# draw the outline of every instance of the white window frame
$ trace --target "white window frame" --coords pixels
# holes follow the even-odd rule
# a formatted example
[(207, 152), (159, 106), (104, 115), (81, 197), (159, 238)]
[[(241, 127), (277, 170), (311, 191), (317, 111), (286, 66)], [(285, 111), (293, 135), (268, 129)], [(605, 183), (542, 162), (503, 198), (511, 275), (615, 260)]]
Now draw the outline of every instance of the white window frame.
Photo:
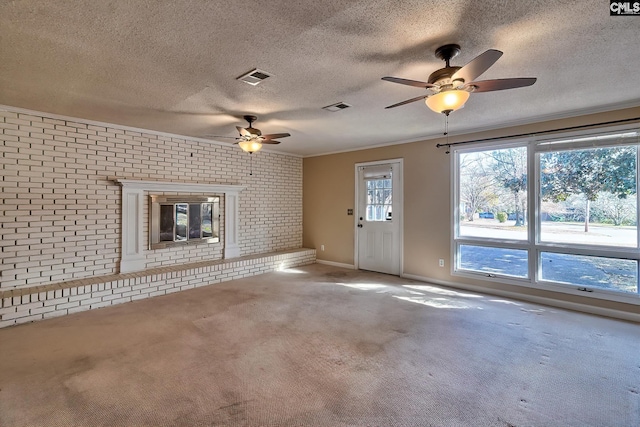
[[(640, 292), (633, 294), (592, 287), (587, 288), (578, 285), (541, 280), (541, 265), (540, 258), (542, 252), (556, 252), (576, 255), (599, 256), (638, 261), (638, 278), (640, 282), (640, 212), (640, 170), (638, 162), (640, 155), (640, 136), (616, 143), (608, 143), (605, 135), (629, 131), (640, 132), (636, 126), (621, 126), (595, 130), (588, 130), (542, 137), (521, 138), (504, 141), (487, 142), (451, 148), (451, 167), (452, 172), (451, 189), (452, 198), (451, 275), (460, 277), (507, 284), (640, 305)], [(636, 145), (639, 152), (636, 156), (636, 200), (638, 209), (636, 213), (637, 223), (637, 240), (635, 249), (631, 247), (618, 248), (607, 246), (542, 242), (540, 238), (541, 220), (539, 215), (540, 197), (540, 153), (563, 148), (577, 149), (594, 147), (594, 138), (598, 147), (607, 147)], [(528, 179), (527, 192), (527, 239), (525, 240), (463, 236), (459, 235), (460, 201), (459, 187), (460, 179), (460, 171), (458, 167), (461, 154), (475, 152), (521, 147), (527, 147), (527, 176), (534, 179)], [(459, 245), (489, 246), (508, 249), (524, 249), (528, 251), (528, 279), (511, 276), (460, 269)], [(553, 141), (565, 141), (571, 139), (575, 140), (556, 145)], [(589, 140), (583, 139), (590, 136), (594, 136)]]

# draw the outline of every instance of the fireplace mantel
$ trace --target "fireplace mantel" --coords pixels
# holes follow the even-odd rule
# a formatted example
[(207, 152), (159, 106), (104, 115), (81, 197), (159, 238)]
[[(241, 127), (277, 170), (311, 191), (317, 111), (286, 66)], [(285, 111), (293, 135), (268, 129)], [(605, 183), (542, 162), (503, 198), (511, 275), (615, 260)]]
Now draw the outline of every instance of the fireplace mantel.
[(225, 223), (223, 245), (224, 243), (224, 259), (240, 257), (240, 250), (238, 245), (239, 207), (239, 194), (245, 187), (240, 185), (208, 184), (203, 184), (122, 179), (113, 180), (122, 187), (122, 199), (121, 214), (122, 236), (120, 273), (125, 273), (144, 270), (146, 265), (145, 244), (143, 233), (143, 226), (144, 220), (143, 215), (145, 198), (144, 191), (223, 194), (224, 196)]

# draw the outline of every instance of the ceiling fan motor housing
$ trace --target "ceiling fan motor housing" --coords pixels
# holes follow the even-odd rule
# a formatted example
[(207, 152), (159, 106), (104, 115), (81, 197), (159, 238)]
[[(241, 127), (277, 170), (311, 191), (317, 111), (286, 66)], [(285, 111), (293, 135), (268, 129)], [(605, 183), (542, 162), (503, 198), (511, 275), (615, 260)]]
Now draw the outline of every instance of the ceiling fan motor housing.
[(254, 115), (244, 115), (243, 118), (249, 123), (249, 127), (245, 128), (249, 133), (251, 133), (252, 137), (261, 136), (262, 134), (260, 130), (252, 127), (252, 123), (256, 121), (257, 121), (258, 117)]
[(446, 67), (437, 70), (430, 75), (428, 79), (428, 83), (437, 85), (440, 89), (439, 91), (451, 89), (455, 86), (456, 88), (465, 82), (461, 81), (454, 85), (450, 78), (462, 67), (450, 66), (450, 60), (459, 55), (461, 51), (460, 45), (456, 44), (447, 44), (436, 49), (435, 56), (439, 59), (445, 61)]
[(262, 134), (260, 130), (252, 127), (247, 127), (249, 128), (244, 128), (253, 135), (257, 136), (261, 136)]
[(447, 67), (437, 70), (430, 75), (428, 79), (428, 83), (437, 85), (441, 86), (451, 84), (451, 76), (457, 72), (461, 67), (456, 66), (452, 67)]

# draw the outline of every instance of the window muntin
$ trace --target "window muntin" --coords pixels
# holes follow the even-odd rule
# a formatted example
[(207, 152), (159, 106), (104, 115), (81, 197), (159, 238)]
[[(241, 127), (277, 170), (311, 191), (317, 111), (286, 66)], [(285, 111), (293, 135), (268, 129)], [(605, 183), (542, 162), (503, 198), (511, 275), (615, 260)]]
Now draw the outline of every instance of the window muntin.
[(181, 196), (164, 197), (155, 195), (150, 197), (150, 249), (157, 249), (181, 244), (206, 242), (211, 243), (219, 242), (219, 197)]
[(387, 177), (379, 179), (366, 179), (367, 200), (366, 207), (366, 221), (392, 221), (392, 179)]
[[(575, 137), (537, 142), (529, 141), (505, 146), (504, 142), (491, 146), (455, 149), (454, 188), (454, 274), (474, 275), (525, 286), (587, 291), (587, 295), (629, 301), (628, 296), (639, 297), (640, 243), (638, 237), (638, 176), (637, 172), (640, 132), (628, 130), (616, 133), (612, 132), (590, 135), (583, 133)], [(475, 225), (470, 227), (464, 184), (470, 182), (469, 176), (477, 172), (465, 170), (465, 166), (474, 162), (486, 170), (486, 165), (477, 159), (490, 158), (494, 152), (519, 147), (525, 150), (525, 162), (531, 172), (526, 175), (526, 202), (530, 209), (526, 211), (525, 221), (528, 228), (520, 240), (496, 227), (493, 233)], [(583, 176), (571, 176), (567, 170), (573, 168), (577, 172), (592, 171), (602, 185), (591, 195), (588, 231), (584, 232), (585, 191), (576, 191), (588, 180)], [(520, 272), (510, 276), (498, 271), (501, 267), (500, 255), (516, 250), (521, 264)], [(487, 203), (488, 209), (478, 207), (474, 220), (488, 225), (499, 221), (492, 205)], [(491, 177), (493, 172), (489, 170), (474, 182), (487, 184), (493, 191)], [(578, 274), (586, 265), (600, 275)], [(555, 185), (566, 190), (567, 196), (557, 197), (559, 189), (549, 185)], [(580, 217), (577, 207), (581, 202), (584, 206)], [(561, 168), (550, 168), (557, 159)], [(593, 159), (600, 159), (601, 164), (593, 163)], [(582, 158), (586, 163), (579, 162), (575, 158)]]

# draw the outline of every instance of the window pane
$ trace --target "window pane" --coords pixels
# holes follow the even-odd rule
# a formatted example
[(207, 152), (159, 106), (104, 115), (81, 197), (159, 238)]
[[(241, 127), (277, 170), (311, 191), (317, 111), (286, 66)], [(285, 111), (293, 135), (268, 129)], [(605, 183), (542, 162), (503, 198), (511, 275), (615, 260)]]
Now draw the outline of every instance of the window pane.
[(375, 217), (376, 221), (380, 221), (383, 220), (383, 214), (382, 207), (378, 205), (376, 206), (375, 207), (375, 213), (376, 211)]
[(391, 220), (392, 190), (392, 183), (391, 179), (372, 179), (367, 181), (367, 198), (366, 221), (386, 221)]
[(189, 204), (189, 219), (188, 223), (189, 229), (189, 239), (201, 239), (201, 204)]
[(212, 203), (203, 203), (202, 206), (202, 237), (204, 238), (213, 237), (212, 222)]
[(527, 240), (527, 152), (526, 147), (511, 148), (459, 154), (459, 206), (458, 231), (460, 236), (494, 238), (514, 240)]
[(160, 237), (160, 241), (173, 241), (174, 239), (173, 233), (174, 219), (174, 205), (160, 205), (160, 228), (159, 232)]
[(638, 266), (635, 260), (618, 259), (601, 257), (543, 252), (541, 256), (541, 280), (565, 283), (582, 286), (592, 287), (625, 292), (638, 293)]
[(528, 252), (525, 250), (500, 248), (494, 247), (467, 245), (459, 245), (459, 265), (461, 269), (487, 273), (526, 278), (528, 275)]
[(187, 240), (187, 222), (188, 224), (187, 214), (188, 204), (175, 204), (175, 236), (174, 240), (177, 241)]
[(384, 190), (380, 189), (377, 189), (375, 193), (375, 197), (374, 202), (376, 204), (380, 204), (384, 203)]
[(632, 247), (637, 247), (636, 146), (618, 146), (587, 149), (548, 152), (540, 154), (540, 183), (542, 203), (540, 210), (541, 228), (540, 239), (544, 242)]

